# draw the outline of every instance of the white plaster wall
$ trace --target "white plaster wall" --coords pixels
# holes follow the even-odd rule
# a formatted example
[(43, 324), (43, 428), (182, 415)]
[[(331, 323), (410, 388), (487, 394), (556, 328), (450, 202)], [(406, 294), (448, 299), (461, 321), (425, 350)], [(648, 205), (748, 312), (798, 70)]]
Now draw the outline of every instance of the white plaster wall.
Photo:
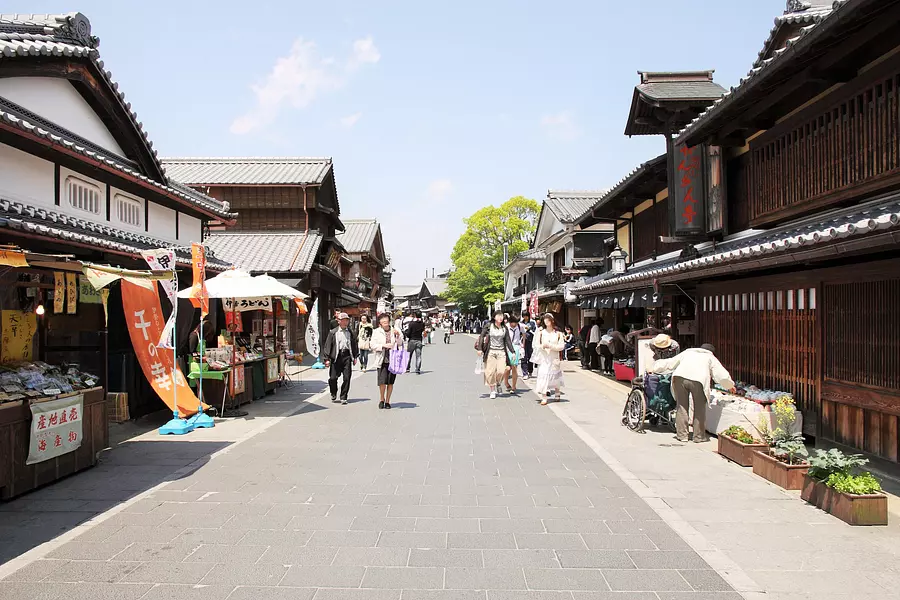
[(50, 209), (55, 209), (54, 173), (54, 164), (12, 147), (0, 143), (0, 197)]
[(47, 77), (13, 77), (0, 79), (0, 95), (104, 148), (121, 156), (125, 156), (123, 151), (101, 119), (67, 79)]
[(157, 237), (166, 240), (176, 241), (176, 211), (152, 202), (149, 205), (149, 225), (148, 234), (153, 237)]
[(201, 242), (202, 226), (200, 219), (186, 215), (182, 213), (179, 216), (179, 232), (178, 241), (186, 243), (195, 242)]

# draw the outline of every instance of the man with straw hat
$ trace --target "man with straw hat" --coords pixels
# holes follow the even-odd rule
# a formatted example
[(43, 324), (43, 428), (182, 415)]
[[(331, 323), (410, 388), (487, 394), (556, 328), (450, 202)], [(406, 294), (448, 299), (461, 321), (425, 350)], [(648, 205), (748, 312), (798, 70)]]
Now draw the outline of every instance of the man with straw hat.
[(668, 334), (661, 333), (654, 337), (651, 343), (653, 347), (653, 356), (654, 360), (659, 360), (671, 358), (678, 354), (680, 351), (680, 347), (677, 341), (673, 340)]

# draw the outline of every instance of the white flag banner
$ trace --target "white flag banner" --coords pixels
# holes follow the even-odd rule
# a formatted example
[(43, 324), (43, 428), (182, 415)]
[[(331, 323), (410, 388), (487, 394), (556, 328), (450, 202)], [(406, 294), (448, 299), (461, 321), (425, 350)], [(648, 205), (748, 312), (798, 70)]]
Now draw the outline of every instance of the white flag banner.
[(309, 312), (305, 338), (307, 352), (318, 360), (320, 353), (319, 320), (318, 313), (318, 300), (317, 298)]
[[(174, 333), (177, 309), (177, 296), (178, 288), (177, 279), (159, 281), (166, 293), (172, 307), (172, 312), (164, 327), (157, 347), (171, 349), (175, 348)], [(171, 249), (154, 249), (140, 252), (152, 270), (171, 270), (175, 273), (176, 263), (175, 251)]]
[(527, 300), (527, 295), (523, 293), (521, 300), (521, 307), (520, 314), (527, 312), (528, 303)]

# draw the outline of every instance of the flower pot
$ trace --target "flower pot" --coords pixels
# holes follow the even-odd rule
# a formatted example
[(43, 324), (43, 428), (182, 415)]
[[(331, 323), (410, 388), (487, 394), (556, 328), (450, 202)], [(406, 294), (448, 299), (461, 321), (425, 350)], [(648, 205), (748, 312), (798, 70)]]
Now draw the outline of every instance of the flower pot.
[(803, 486), (801, 492), (801, 499), (822, 509), (827, 511), (827, 503), (829, 502), (831, 489), (827, 487), (823, 481), (814, 478), (806, 474), (803, 480)]
[(883, 494), (859, 495), (852, 495), (839, 492), (829, 487), (829, 504), (825, 509), (835, 517), (851, 525), (888, 525), (888, 513), (887, 496)]
[(789, 465), (778, 460), (767, 453), (756, 451), (753, 454), (753, 472), (758, 475), (785, 489), (792, 490), (802, 490), (805, 476), (810, 464)]
[(764, 443), (752, 444), (745, 444), (735, 439), (725, 435), (721, 434), (718, 437), (718, 453), (724, 457), (744, 467), (751, 467), (753, 463), (752, 458), (754, 452), (758, 451), (767, 452), (769, 447)]

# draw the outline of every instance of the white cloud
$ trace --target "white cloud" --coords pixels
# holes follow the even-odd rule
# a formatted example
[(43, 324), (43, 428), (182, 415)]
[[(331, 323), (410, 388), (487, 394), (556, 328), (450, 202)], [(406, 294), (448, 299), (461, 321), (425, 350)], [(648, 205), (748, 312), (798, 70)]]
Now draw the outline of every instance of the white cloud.
[(438, 179), (429, 183), (426, 192), (426, 198), (429, 204), (442, 204), (453, 190), (453, 183), (448, 179)]
[(380, 59), (380, 54), (371, 37), (354, 41), (352, 54), (345, 62), (328, 57), (322, 58), (315, 43), (299, 38), (294, 42), (288, 55), (277, 59), (270, 73), (260, 82), (251, 86), (256, 98), (255, 106), (232, 122), (230, 129), (234, 134), (248, 134), (273, 122), (286, 104), (298, 109), (306, 108), (320, 95), (337, 90), (346, 84), (347, 77), (362, 65), (377, 63)]
[(357, 113), (340, 118), (340, 123), (343, 128), (349, 129), (355, 126), (363, 114), (361, 112), (357, 112)]
[(556, 114), (543, 116), (540, 123), (542, 128), (549, 137), (561, 141), (572, 141), (581, 135), (581, 131), (575, 122), (572, 114), (568, 111), (564, 111)]

